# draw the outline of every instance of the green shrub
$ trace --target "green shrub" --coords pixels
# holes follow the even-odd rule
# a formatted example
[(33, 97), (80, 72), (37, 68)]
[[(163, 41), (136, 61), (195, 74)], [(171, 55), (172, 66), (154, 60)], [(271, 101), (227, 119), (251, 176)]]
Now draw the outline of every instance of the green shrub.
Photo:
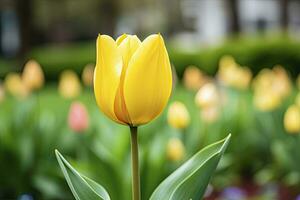
[[(176, 68), (179, 76), (181, 78), (185, 68), (189, 65), (196, 65), (205, 71), (209, 74), (213, 74), (217, 71), (219, 59), (224, 55), (228, 54), (233, 56), (241, 65), (249, 66), (255, 74), (261, 69), (267, 67), (272, 67), (277, 64), (281, 64), (290, 71), (293, 76), (296, 76), (300, 71), (300, 42), (286, 37), (253, 37), (241, 37), (228, 40), (221, 45), (214, 47), (205, 48), (194, 51), (187, 51), (180, 47), (180, 46), (169, 43), (168, 48), (170, 56), (170, 59)], [(69, 44), (65, 45), (47, 45), (34, 48), (27, 56), (28, 59), (33, 58), (40, 62), (44, 69), (48, 79), (55, 80), (58, 78), (58, 74), (64, 69), (73, 69), (79, 74), (87, 63), (95, 63), (96, 54), (95, 51), (95, 41)], [(16, 63), (11, 61), (9, 62), (0, 59), (0, 77), (2, 77), (9, 71), (16, 70)]]

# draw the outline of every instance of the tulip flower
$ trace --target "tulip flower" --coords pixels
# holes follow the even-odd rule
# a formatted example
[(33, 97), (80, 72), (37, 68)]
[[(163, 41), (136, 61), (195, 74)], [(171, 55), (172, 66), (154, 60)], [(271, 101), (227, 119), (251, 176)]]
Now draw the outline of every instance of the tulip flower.
[(254, 97), (253, 99), (255, 107), (260, 110), (265, 112), (266, 111), (271, 111), (279, 107), (281, 103), (281, 98), (279, 94), (271, 90), (272, 91), (268, 91), (260, 90), (254, 93)]
[(295, 102), (295, 103), (300, 109), (300, 92), (299, 92), (296, 97)]
[(79, 79), (77, 75), (74, 71), (68, 70), (64, 70), (66, 71), (63, 71), (60, 77), (60, 79), (58, 88), (60, 95), (66, 98), (73, 98), (77, 97), (80, 93), (81, 91), (81, 87)]
[(197, 93), (195, 99), (195, 101), (196, 105), (200, 107), (200, 108), (213, 106), (219, 103), (219, 96), (216, 85), (212, 83), (208, 83), (201, 87), (200, 89)]
[(289, 77), (286, 71), (283, 67), (279, 66), (275, 66), (272, 70), (270, 69), (265, 69), (261, 70), (257, 76), (255, 78), (253, 82), (254, 93), (254, 104), (260, 109), (264, 111), (267, 111), (272, 110), (278, 107), (282, 102), (291, 92), (291, 82)]
[(274, 85), (273, 83), (274, 90), (275, 90), (284, 98), (290, 95), (290, 94), (292, 90), (292, 86), (291, 81), (286, 70), (282, 67), (282, 66), (278, 65), (274, 67), (273, 70), (275, 76)]
[(42, 69), (40, 65), (37, 61), (33, 60), (30, 60), (25, 64), (24, 69), (22, 74), (22, 78), (24, 83), (30, 91), (31, 90), (35, 90), (39, 89), (43, 86), (44, 82), (44, 74)]
[(0, 104), (5, 98), (5, 90), (1, 82), (0, 83)]
[(225, 56), (221, 58), (219, 65), (219, 70), (217, 74), (218, 78), (224, 85), (231, 86), (231, 87), (243, 90), (248, 88), (252, 78), (252, 74), (251, 70), (247, 67), (242, 67), (236, 63), (233, 57), (229, 56)]
[(284, 118), (284, 124), (285, 130), (289, 133), (299, 133), (300, 131), (300, 111), (299, 107), (295, 105), (291, 105), (287, 110), (285, 113)]
[(186, 107), (182, 102), (176, 101), (171, 104), (168, 110), (168, 123), (173, 127), (177, 129), (183, 129), (187, 127), (189, 125), (190, 119), (189, 113)]
[(21, 75), (17, 73), (8, 73), (10, 74), (6, 75), (4, 82), (5, 89), (12, 95), (18, 98), (24, 98), (28, 96), (29, 92), (29, 90), (23, 82), (21, 78)]
[(86, 86), (91, 87), (93, 84), (94, 70), (95, 66), (93, 64), (89, 64), (85, 66), (81, 76), (83, 84)]
[(206, 82), (207, 84), (208, 78), (198, 67), (194, 66), (190, 66), (186, 68), (184, 72), (183, 79), (184, 86), (188, 89), (198, 91)]
[(135, 36), (124, 34), (115, 41), (110, 37), (106, 35), (99, 35), (97, 41), (97, 61), (94, 78), (95, 77), (94, 89), (97, 102), (101, 110), (111, 119), (121, 124), (126, 124), (132, 126), (136, 126), (148, 123), (160, 114), (166, 105), (171, 93), (172, 85), (172, 74), (167, 51), (165, 47), (163, 39), (161, 35), (155, 34), (148, 37), (142, 42)]
[(78, 133), (82, 133), (89, 128), (89, 117), (88, 112), (84, 104), (83, 104), (79, 102), (73, 102), (71, 105), (69, 112), (68, 121), (69, 126), (71, 130)]
[(183, 158), (185, 153), (185, 149), (183, 144), (181, 140), (177, 138), (172, 138), (168, 141), (167, 148), (167, 156), (170, 160), (175, 161), (181, 161)]
[(137, 36), (122, 34), (116, 41), (109, 36), (105, 35), (99, 35), (97, 39), (97, 51), (96, 66), (94, 74), (94, 91), (97, 103), (100, 109), (109, 118), (118, 123), (130, 126), (131, 134), (132, 173), (133, 193), (133, 200), (140, 200), (140, 192), (138, 159), (137, 126), (148, 123), (159, 115), (163, 110), (167, 103), (171, 93), (172, 87), (172, 73), (168, 54), (162, 36), (158, 34), (149, 35), (142, 43)]

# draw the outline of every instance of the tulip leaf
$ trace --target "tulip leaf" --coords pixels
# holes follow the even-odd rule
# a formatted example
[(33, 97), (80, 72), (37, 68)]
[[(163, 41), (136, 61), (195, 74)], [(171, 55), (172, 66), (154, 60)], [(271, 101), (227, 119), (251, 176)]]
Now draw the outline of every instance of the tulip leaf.
[(58, 162), (62, 170), (66, 180), (76, 200), (110, 200), (109, 194), (107, 192), (101, 185), (90, 179), (82, 175), (74, 169), (60, 153), (57, 150), (55, 151)]
[(229, 142), (231, 135), (228, 135), (225, 139), (210, 145), (201, 150), (197, 153), (174, 172), (161, 183), (155, 190), (149, 200), (197, 200), (202, 199), (206, 189), (211, 177), (217, 166)]

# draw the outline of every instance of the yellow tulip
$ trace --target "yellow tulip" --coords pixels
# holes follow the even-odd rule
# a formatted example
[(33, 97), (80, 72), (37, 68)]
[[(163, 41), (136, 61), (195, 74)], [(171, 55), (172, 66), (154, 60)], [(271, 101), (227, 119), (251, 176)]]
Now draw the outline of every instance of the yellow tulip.
[(181, 140), (177, 138), (172, 138), (168, 141), (167, 148), (167, 156), (170, 160), (175, 161), (179, 161), (183, 159), (185, 153), (185, 149), (183, 144)]
[(33, 60), (30, 60), (25, 64), (24, 69), (22, 74), (22, 78), (24, 83), (30, 91), (31, 90), (35, 90), (39, 89), (43, 86), (44, 82), (44, 74), (42, 69), (40, 65), (37, 61)]
[(200, 88), (196, 95), (195, 100), (196, 105), (200, 107), (200, 108), (213, 106), (214, 105), (219, 104), (219, 96), (216, 85), (212, 83), (208, 83), (206, 84)]
[(269, 91), (259, 90), (256, 92), (255, 90), (254, 97), (254, 104), (256, 108), (262, 111), (271, 111), (279, 107), (282, 101), (281, 102), (281, 98), (279, 94), (271, 90)]
[(292, 86), (291, 81), (287, 72), (282, 66), (278, 65), (273, 68), (274, 76), (275, 74), (274, 82), (273, 86), (275, 91), (280, 94), (282, 98), (289, 96), (292, 90)]
[(291, 105), (287, 110), (284, 116), (284, 126), (287, 132), (290, 133), (299, 133), (300, 131), (300, 108), (295, 105)]
[(196, 90), (196, 91), (200, 89), (208, 80), (208, 78), (198, 67), (194, 66), (190, 66), (186, 68), (184, 72), (183, 79), (184, 86), (188, 89), (192, 90)]
[(84, 85), (86, 86), (90, 86), (89, 87), (93, 85), (94, 70), (95, 66), (93, 64), (89, 64), (85, 66), (83, 71), (82, 74), (82, 78), (81, 76)]
[(300, 109), (300, 92), (299, 92), (296, 97), (295, 102), (295, 103)]
[(18, 98), (24, 98), (28, 96), (29, 92), (29, 90), (23, 82), (20, 74), (16, 73), (9, 73), (5, 78), (4, 83), (5, 89), (12, 95)]
[(233, 87), (239, 89), (243, 89), (241, 90), (247, 89), (250, 83), (252, 78), (252, 74), (251, 70), (247, 67), (242, 67), (236, 63), (236, 62), (233, 57), (229, 56), (223, 56), (220, 60), (218, 73), (217, 74), (218, 79), (220, 80), (222, 84)]
[(255, 91), (256, 92), (263, 93), (267, 92), (276, 93), (277, 96), (282, 100), (288, 96), (290, 95), (292, 87), (290, 78), (289, 77), (285, 69), (277, 64), (272, 70), (270, 69), (265, 69), (261, 70), (254, 80), (253, 83), (253, 87)]
[(147, 123), (152, 120), (160, 114), (166, 105), (171, 93), (172, 87), (172, 74), (168, 54), (162, 36), (159, 34), (150, 35), (142, 43), (137, 36), (122, 34), (116, 41), (109, 36), (105, 35), (99, 35), (97, 41), (97, 55), (96, 66), (94, 76), (94, 90), (97, 103), (101, 110), (111, 119), (121, 124), (126, 124), (132, 126), (137, 126)]
[(74, 71), (68, 70), (66, 70), (61, 73), (59, 83), (58, 89), (61, 96), (62, 96), (65, 98), (73, 98), (77, 97), (80, 93), (81, 91), (81, 87), (79, 79), (77, 75)]
[(187, 127), (189, 125), (190, 119), (189, 113), (186, 107), (183, 103), (176, 101), (171, 104), (168, 110), (168, 123), (173, 127), (178, 129), (182, 129)]
[(0, 104), (5, 98), (5, 90), (1, 82), (0, 83)]

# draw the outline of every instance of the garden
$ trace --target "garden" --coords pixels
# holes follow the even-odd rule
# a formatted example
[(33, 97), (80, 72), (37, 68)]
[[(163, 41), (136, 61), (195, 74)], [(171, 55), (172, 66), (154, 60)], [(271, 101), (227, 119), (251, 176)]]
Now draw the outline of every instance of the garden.
[[(300, 70), (300, 42), (283, 35), (272, 38), (260, 36), (254, 37), (239, 37), (231, 39), (216, 47), (188, 51), (172, 42), (165, 41), (172, 71), (172, 85), (170, 98), (158, 117), (152, 117), (150, 123), (142, 121), (138, 131), (141, 199), (156, 199), (154, 191), (159, 191), (162, 196), (166, 189), (155, 190), (159, 184), (194, 155), (204, 154), (209, 145), (226, 138), (225, 142), (227, 146), (214, 173), (211, 177), (214, 167), (203, 164), (202, 173), (197, 174), (198, 179), (189, 179), (189, 183), (182, 187), (201, 188), (205, 199), (234, 200), (295, 199), (300, 198), (300, 156), (299, 148), (300, 140)], [(38, 46), (26, 55), (26, 62), (22, 64), (14, 60), (0, 60), (1, 67), (0, 104), (0, 199), (18, 199), (22, 200), (43, 199), (72, 199), (74, 194), (76, 199), (94, 199), (79, 197), (89, 190), (98, 194), (109, 194), (109, 198), (103, 197), (98, 199), (127, 200), (132, 198), (131, 190), (132, 184), (131, 178), (132, 160), (129, 127), (113, 122), (103, 109), (101, 101), (100, 88), (106, 76), (97, 79), (95, 65), (102, 63), (96, 57), (95, 41), (76, 43), (66, 46)], [(152, 77), (152, 84), (158, 84), (157, 93), (168, 86), (166, 79), (160, 84), (159, 72), (158, 76)], [(189, 189), (174, 194), (181, 194), (183, 199)], [(139, 98), (150, 93), (135, 93)], [(146, 86), (141, 85), (138, 89), (149, 91)], [(151, 72), (139, 75), (143, 77), (151, 76)], [(108, 87), (113, 88), (113, 83), (111, 79)], [(95, 182), (102, 186), (96, 190)], [(169, 199), (180, 199), (180, 196), (174, 196)], [(22, 65), (18, 68), (8, 67)], [(203, 182), (209, 182), (207, 187)], [(117, 122), (123, 117), (118, 117)]]

